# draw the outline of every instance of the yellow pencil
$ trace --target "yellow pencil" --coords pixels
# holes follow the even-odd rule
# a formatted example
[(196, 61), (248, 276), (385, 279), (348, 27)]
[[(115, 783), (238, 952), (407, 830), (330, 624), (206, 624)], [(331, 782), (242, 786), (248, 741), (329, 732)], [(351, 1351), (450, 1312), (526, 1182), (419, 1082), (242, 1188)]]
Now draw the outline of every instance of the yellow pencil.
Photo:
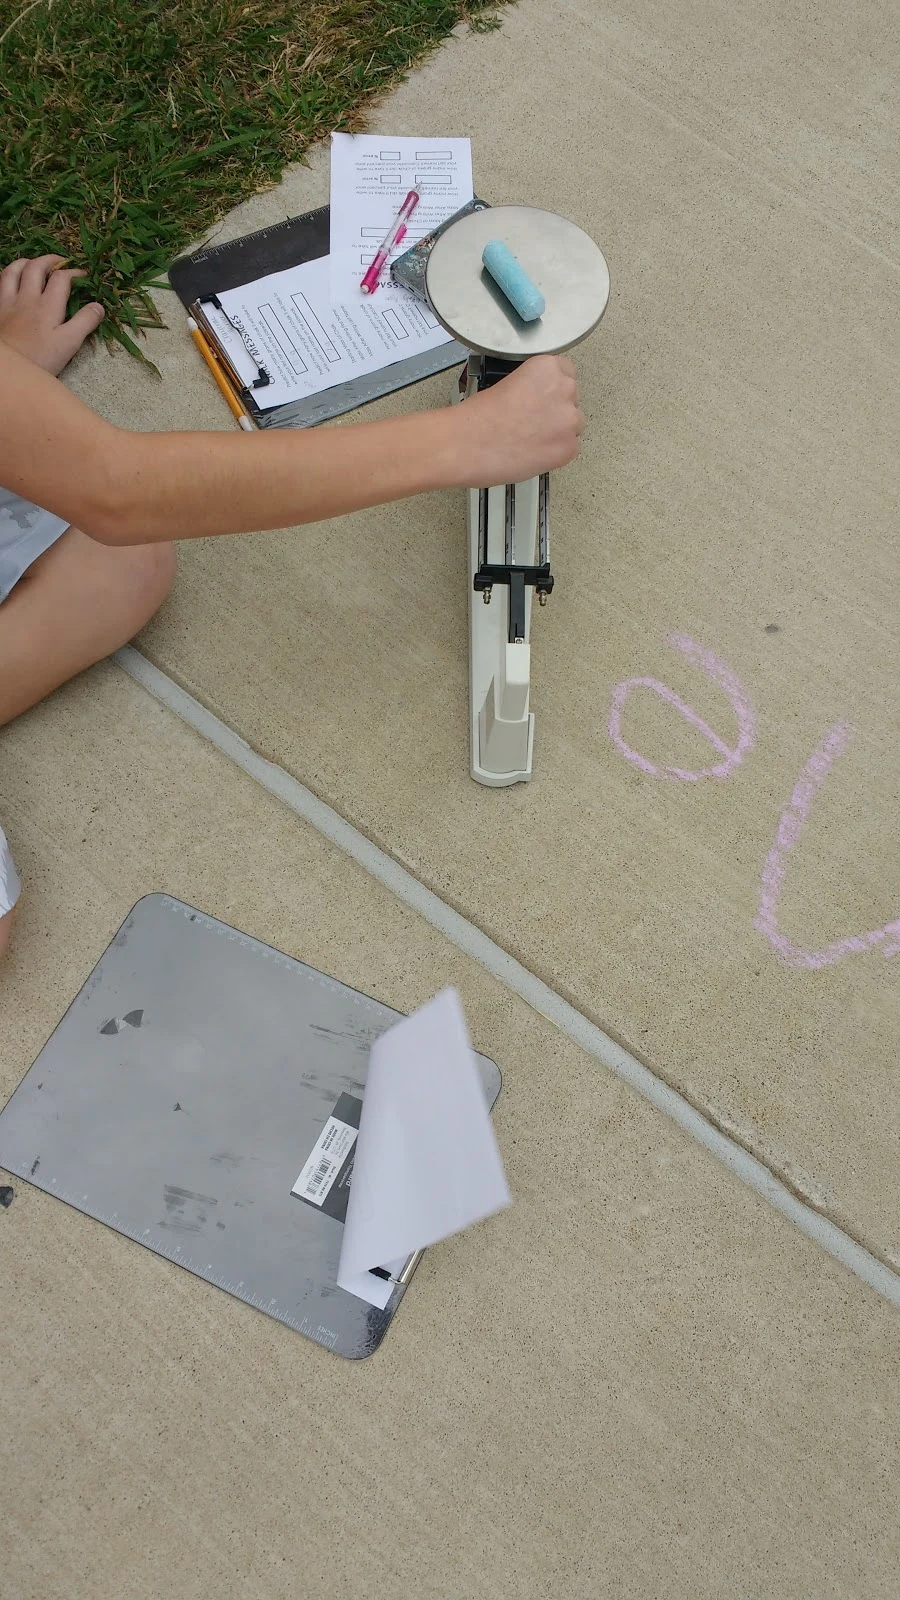
[(254, 431), (254, 424), (239, 400), (202, 332), (194, 319), (189, 317), (188, 324), (192, 337), (215, 381), (241, 428), (247, 431)]

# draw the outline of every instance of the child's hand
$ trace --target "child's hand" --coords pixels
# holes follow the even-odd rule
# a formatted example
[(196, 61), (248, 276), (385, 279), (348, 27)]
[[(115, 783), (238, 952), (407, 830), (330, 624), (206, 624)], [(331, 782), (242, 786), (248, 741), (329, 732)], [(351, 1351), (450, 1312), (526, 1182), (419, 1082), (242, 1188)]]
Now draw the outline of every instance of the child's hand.
[(535, 356), (525, 361), (508, 377), (462, 403), (461, 410), (469, 459), (461, 463), (465, 485), (476, 487), (521, 482), (540, 473), (566, 465), (578, 455), (580, 437), (585, 427), (585, 418), (580, 409), (574, 368), (568, 359), (554, 356)]
[(99, 304), (86, 305), (67, 321), (66, 313), (73, 280), (83, 274), (73, 270), (60, 270), (64, 257), (48, 255), (34, 259), (14, 261), (0, 273), (0, 339), (52, 375), (58, 375), (88, 337), (96, 330), (105, 314)]

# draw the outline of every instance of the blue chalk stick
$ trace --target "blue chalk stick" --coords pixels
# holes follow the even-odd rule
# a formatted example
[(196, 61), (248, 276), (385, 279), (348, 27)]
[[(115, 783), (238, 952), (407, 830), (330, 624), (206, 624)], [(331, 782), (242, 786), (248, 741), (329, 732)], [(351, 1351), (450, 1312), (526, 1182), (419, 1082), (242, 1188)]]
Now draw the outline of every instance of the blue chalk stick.
[(504, 243), (498, 240), (491, 240), (485, 245), (482, 257), (483, 265), (523, 320), (529, 322), (541, 317), (545, 309), (545, 300), (540, 290), (532, 282), (516, 258)]

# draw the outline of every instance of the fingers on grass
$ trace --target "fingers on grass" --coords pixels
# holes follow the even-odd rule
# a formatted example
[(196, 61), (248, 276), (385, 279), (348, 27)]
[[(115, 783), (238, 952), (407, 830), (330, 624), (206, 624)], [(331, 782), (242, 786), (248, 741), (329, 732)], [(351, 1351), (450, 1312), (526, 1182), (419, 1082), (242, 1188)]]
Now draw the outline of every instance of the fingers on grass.
[(0, 306), (8, 306), (16, 297), (24, 270), (29, 264), (27, 260), (23, 258), (9, 263), (0, 273)]
[(47, 279), (43, 292), (44, 301), (48, 303), (58, 315), (60, 321), (64, 319), (73, 283), (76, 278), (85, 274), (77, 269), (53, 270)]
[(58, 337), (67, 359), (71, 358), (86, 340), (96, 331), (104, 317), (104, 308), (98, 304), (93, 303), (82, 308), (67, 322), (60, 328)]
[(19, 281), (19, 291), (29, 298), (37, 298), (42, 294), (50, 278), (66, 259), (58, 255), (45, 255), (26, 262)]

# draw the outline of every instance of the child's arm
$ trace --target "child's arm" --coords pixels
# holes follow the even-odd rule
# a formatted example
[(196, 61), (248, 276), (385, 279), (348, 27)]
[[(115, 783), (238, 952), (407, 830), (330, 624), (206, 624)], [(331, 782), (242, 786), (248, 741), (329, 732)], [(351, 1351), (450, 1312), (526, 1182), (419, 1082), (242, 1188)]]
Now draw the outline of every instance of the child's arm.
[(275, 430), (259, 433), (140, 433), (119, 429), (104, 421), (53, 378), (0, 341), (0, 484), (76, 525), (102, 543), (121, 545), (269, 529), (320, 520), (438, 488), (519, 481), (573, 460), (584, 425), (571, 364), (556, 357), (535, 357), (498, 385), (455, 406), (374, 422), (306, 430)]

